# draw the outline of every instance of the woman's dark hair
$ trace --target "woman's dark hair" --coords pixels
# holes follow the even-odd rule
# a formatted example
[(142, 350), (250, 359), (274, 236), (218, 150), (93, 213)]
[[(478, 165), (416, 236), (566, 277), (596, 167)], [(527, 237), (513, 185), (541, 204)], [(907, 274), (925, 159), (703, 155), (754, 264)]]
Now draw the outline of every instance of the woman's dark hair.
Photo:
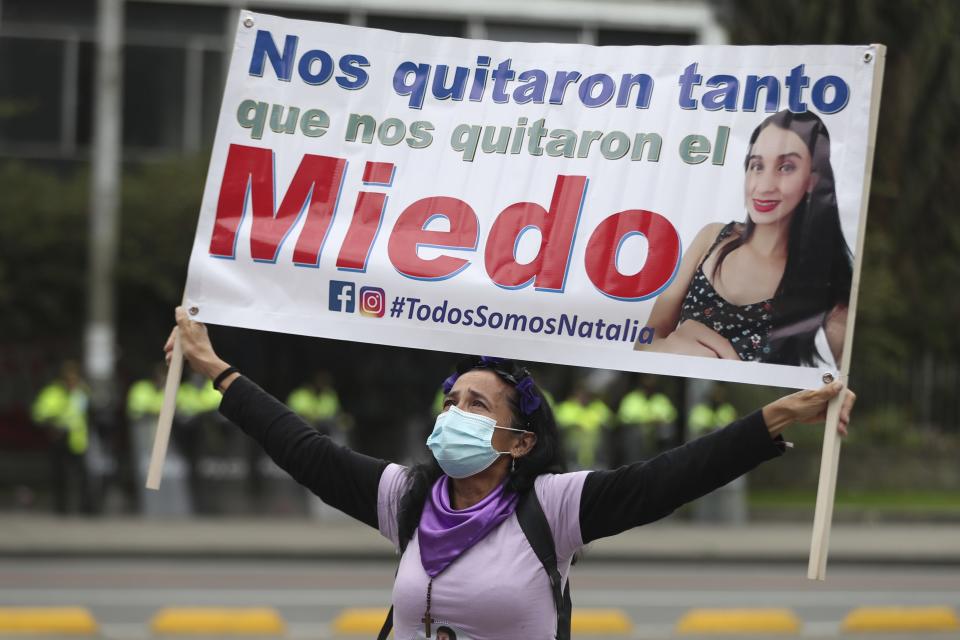
[[(512, 360), (471, 356), (459, 359), (456, 369), (456, 376), (478, 369), (491, 371), (512, 388), (509, 401), (513, 416), (512, 428), (530, 431), (536, 435), (536, 443), (527, 455), (517, 460), (515, 469), (510, 472), (507, 481), (507, 490), (520, 494), (532, 489), (537, 476), (546, 473), (560, 473), (566, 470), (561, 440), (553, 413), (543, 393), (535, 384), (531, 392), (540, 398), (539, 406), (527, 416), (522, 413), (516, 385), (531, 375), (520, 363)], [(402, 551), (406, 548), (418, 525), (429, 491), (443, 472), (432, 455), (428, 461), (414, 465), (409, 469), (407, 477), (407, 488), (399, 503), (398, 532)]]
[[(766, 118), (752, 133), (744, 165), (747, 170), (754, 144), (762, 131), (771, 125), (794, 132), (804, 141), (811, 155), (811, 168), (816, 177), (811, 193), (794, 209), (788, 232), (788, 255), (783, 275), (775, 294), (772, 329), (768, 338), (770, 351), (762, 361), (782, 364), (813, 366), (819, 357), (815, 344), (816, 334), (834, 307), (848, 305), (852, 278), (851, 253), (842, 233), (836, 195), (834, 176), (830, 162), (830, 140), (828, 131), (818, 116), (810, 112), (794, 113), (784, 109)], [(712, 277), (717, 277), (724, 258), (749, 240), (756, 226), (748, 215), (742, 231), (719, 250)]]

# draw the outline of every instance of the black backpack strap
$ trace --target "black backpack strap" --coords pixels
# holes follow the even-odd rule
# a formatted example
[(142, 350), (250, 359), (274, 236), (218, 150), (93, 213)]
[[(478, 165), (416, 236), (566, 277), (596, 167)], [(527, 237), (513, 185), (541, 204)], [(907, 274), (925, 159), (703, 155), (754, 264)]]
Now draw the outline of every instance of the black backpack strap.
[(570, 640), (572, 603), (570, 595), (569, 579), (565, 588), (561, 591), (562, 580), (558, 568), (554, 540), (547, 520), (535, 491), (533, 488), (520, 496), (516, 512), (519, 524), (527, 539), (548, 575), (557, 614), (557, 640)]
[(392, 604), (381, 629), (377, 637), (377, 640), (387, 640), (388, 636), (389, 636), (393, 626), (393, 607)]
[[(381, 629), (377, 637), (377, 640), (386, 640), (390, 634), (393, 627), (393, 614), (394, 608), (392, 603)], [(395, 580), (399, 570), (399, 565), (395, 573)]]

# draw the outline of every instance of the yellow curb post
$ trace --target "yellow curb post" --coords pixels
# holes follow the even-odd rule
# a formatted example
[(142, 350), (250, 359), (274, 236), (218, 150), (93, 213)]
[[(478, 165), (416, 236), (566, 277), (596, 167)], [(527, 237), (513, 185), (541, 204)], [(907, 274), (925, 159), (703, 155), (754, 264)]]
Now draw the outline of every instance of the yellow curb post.
[(677, 623), (676, 629), (679, 634), (731, 634), (754, 633), (792, 634), (800, 632), (801, 622), (790, 609), (768, 608), (766, 609), (694, 609), (687, 612)]
[(388, 608), (349, 608), (344, 610), (333, 620), (332, 627), (336, 637), (342, 634), (351, 635), (366, 635), (377, 634), (381, 628), (388, 612)]
[(626, 634), (632, 632), (632, 621), (621, 609), (573, 609), (571, 623), (571, 631), (574, 636), (579, 635)]
[(195, 607), (193, 608), (165, 608), (157, 612), (150, 623), (151, 631), (159, 635), (206, 635), (210, 634), (225, 635), (282, 635), (285, 631), (285, 626), (278, 612), (272, 608), (217, 608)]
[(5, 607), (0, 609), (0, 634), (49, 634), (94, 635), (98, 630), (97, 624), (89, 610), (83, 607)]
[[(572, 633), (585, 635), (622, 634), (632, 632), (632, 620), (620, 609), (575, 609), (572, 614), (571, 625)], [(376, 634), (381, 628), (388, 610), (384, 608), (350, 608), (342, 611), (333, 621), (332, 628), (336, 635), (365, 635)]]
[(945, 606), (935, 607), (861, 607), (850, 612), (843, 621), (842, 628), (843, 632), (910, 632), (933, 631), (948, 631), (960, 629), (960, 621), (952, 608)]

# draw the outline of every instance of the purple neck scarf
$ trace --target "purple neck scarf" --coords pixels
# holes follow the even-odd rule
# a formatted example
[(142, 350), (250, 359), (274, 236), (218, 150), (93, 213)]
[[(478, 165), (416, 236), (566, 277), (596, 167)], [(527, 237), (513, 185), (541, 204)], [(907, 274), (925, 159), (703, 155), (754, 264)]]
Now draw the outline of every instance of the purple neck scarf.
[(515, 493), (505, 494), (505, 483), (500, 485), (478, 503), (466, 509), (454, 510), (450, 504), (450, 478), (443, 474), (434, 484), (424, 506), (419, 525), (418, 534), (422, 566), (431, 579), (445, 569), (463, 553), (509, 517), (515, 510), (518, 498)]

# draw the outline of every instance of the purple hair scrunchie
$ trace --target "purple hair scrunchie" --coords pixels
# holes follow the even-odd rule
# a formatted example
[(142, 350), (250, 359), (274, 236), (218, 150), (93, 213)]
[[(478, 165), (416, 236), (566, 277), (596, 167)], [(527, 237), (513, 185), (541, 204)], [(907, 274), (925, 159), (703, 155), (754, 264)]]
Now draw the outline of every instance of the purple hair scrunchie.
[(459, 374), (455, 372), (445, 379), (442, 384), (442, 388), (444, 395), (449, 394), (452, 388), (459, 376)]
[(520, 407), (523, 414), (529, 416), (541, 406), (541, 398), (536, 392), (534, 388), (534, 383), (532, 377), (528, 376), (515, 385), (520, 397)]

